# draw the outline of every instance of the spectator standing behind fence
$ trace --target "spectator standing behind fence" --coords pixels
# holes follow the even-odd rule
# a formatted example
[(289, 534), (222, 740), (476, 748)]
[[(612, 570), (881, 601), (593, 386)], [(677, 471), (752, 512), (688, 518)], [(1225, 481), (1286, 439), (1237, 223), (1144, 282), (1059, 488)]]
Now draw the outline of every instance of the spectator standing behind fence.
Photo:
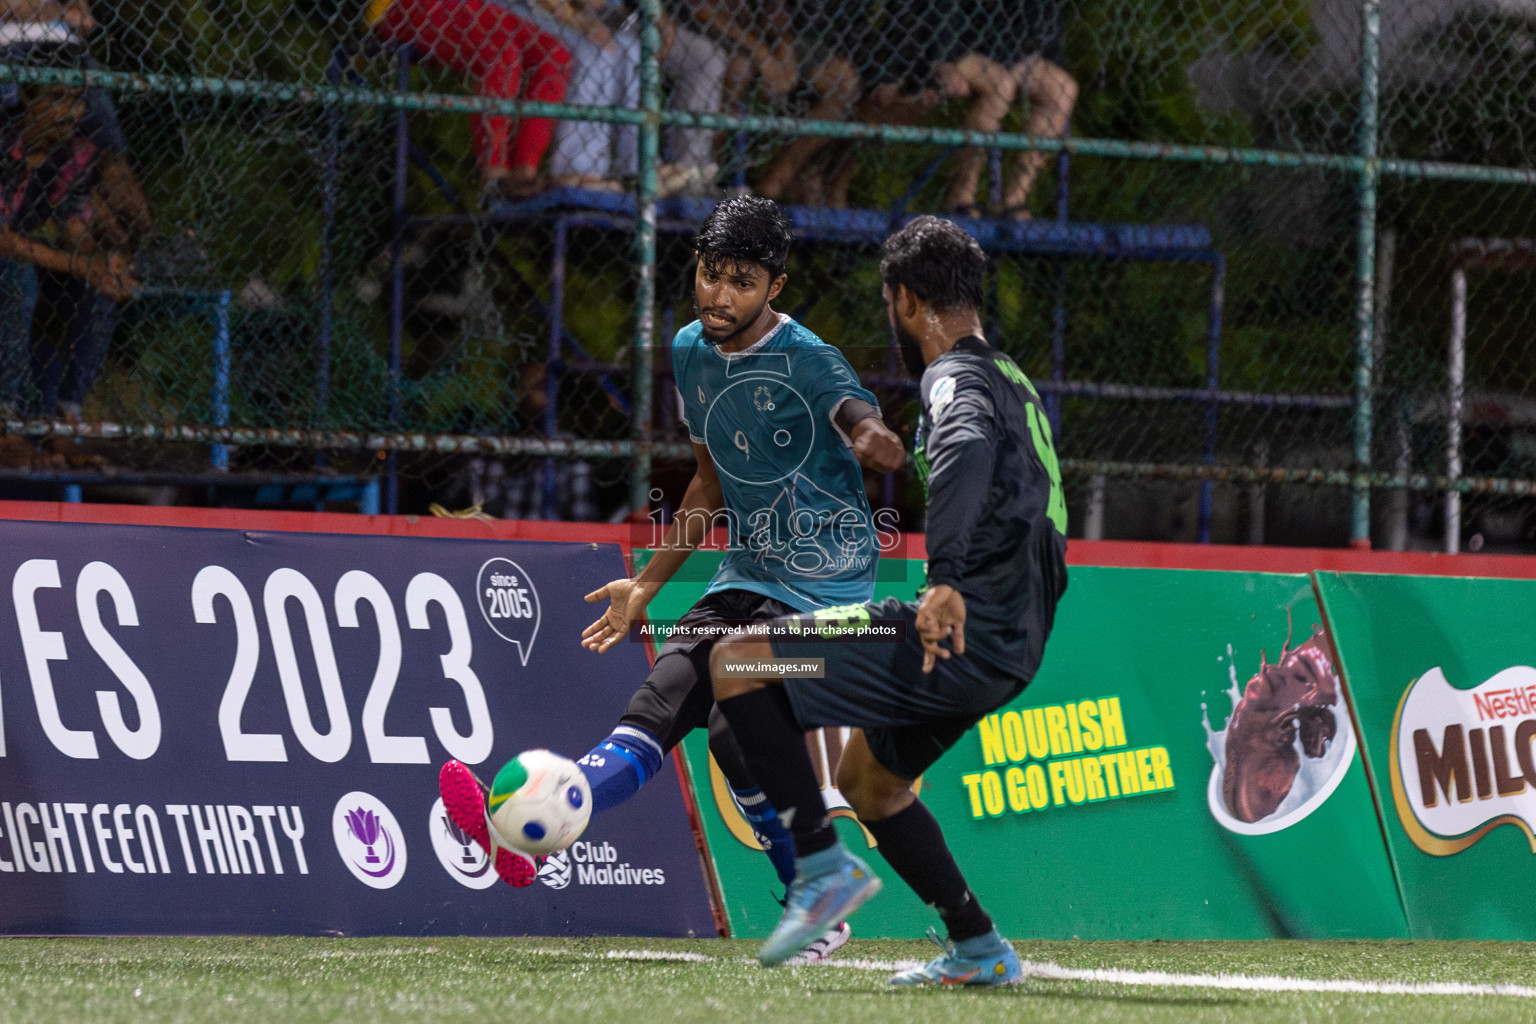
[[(419, 59), (431, 60), (474, 80), (478, 94), (491, 98), (559, 102), (565, 99), (570, 55), (557, 39), (494, 0), (370, 0), (365, 19), (376, 34), (387, 42), (412, 46)], [(555, 131), (552, 118), (522, 117), (515, 123), (511, 115), (494, 114), (472, 116), (477, 161), (484, 196), (517, 199), (540, 190), (539, 165)]]
[[(127, 267), (128, 255), (153, 226), (146, 197), (126, 158), (127, 144), (108, 93), (100, 88), (49, 90), (12, 83), (0, 91), (1, 163), (8, 189), (0, 199), (0, 220), (13, 235), (0, 244), (0, 329), (8, 355), (0, 359), (10, 383), (0, 382), (0, 405), (8, 412), (81, 421), (85, 396), (104, 365), (121, 296), (113, 287), (92, 290), (90, 260), (105, 261), (113, 268)], [(11, 65), (79, 69), (92, 67), (84, 38), (97, 27), (87, 1), (12, 0), (0, 6), (0, 59)], [(69, 157), (41, 152), (51, 131), (37, 129), (38, 109), (29, 116), (23, 90), (34, 107), (60, 110), (59, 133), (63, 139), (65, 114), (74, 118)], [(57, 253), (44, 252), (19, 232), (29, 230), (62, 239), (76, 270), (60, 273)], [(77, 455), (76, 440), (55, 437), (50, 444), (54, 457), (64, 454), (90, 463), (99, 459)], [(30, 459), (30, 446), (18, 438), (9, 454)], [(61, 345), (52, 345), (41, 328), (56, 323)]]
[[(86, 38), (97, 27), (87, 0), (0, 0), (0, 62), (12, 65), (55, 65), (69, 67), (93, 67), (86, 50)], [(101, 187), (120, 223), (131, 231), (135, 238), (148, 232), (152, 227), (147, 202), (126, 158), (128, 146), (109, 94), (98, 86), (85, 89), (86, 112), (78, 129), (101, 150)], [(13, 82), (0, 84), (0, 119), (9, 120), (20, 116), (23, 111), (19, 84)]]
[[(501, 0), (510, 10), (557, 38), (572, 56), (567, 101), (575, 105), (638, 109), (640, 90), (639, 15), (629, 6), (608, 0)], [(638, 127), (594, 121), (562, 120), (556, 129), (549, 170), (558, 186), (622, 192), (622, 180), (638, 174)], [(694, 112), (718, 112), (726, 66), (726, 55), (706, 36), (679, 25), (671, 13), (663, 10), (658, 58), (661, 72), (671, 86), (671, 106)], [(719, 171), (712, 154), (712, 132), (698, 129), (672, 129), (668, 134), (669, 161), (657, 166), (657, 191), (663, 196), (706, 191)]]
[[(116, 319), (117, 303), (130, 299), (137, 288), (126, 251), (111, 244), (114, 237), (126, 240), (127, 233), (102, 186), (102, 151), (80, 128), (88, 106), (81, 90), (59, 85), (23, 85), (24, 112), (0, 129), (0, 319), (0, 411), (7, 417), (78, 416), (84, 397), (102, 368)], [(34, 317), (40, 298), (62, 319), (62, 340), (56, 347), (35, 328)]]
[[(809, 119), (839, 121), (847, 119), (860, 95), (859, 77), (850, 58), (862, 44), (864, 3), (856, 0), (683, 0), (695, 24), (728, 48), (733, 57), (726, 78), (724, 103), (736, 106), (755, 77), (769, 98), (780, 101), (802, 88), (816, 97), (805, 115)], [(805, 166), (829, 140), (812, 136), (796, 136), (771, 163), (754, 187), (755, 192), (776, 200), (783, 197), (798, 180)]]

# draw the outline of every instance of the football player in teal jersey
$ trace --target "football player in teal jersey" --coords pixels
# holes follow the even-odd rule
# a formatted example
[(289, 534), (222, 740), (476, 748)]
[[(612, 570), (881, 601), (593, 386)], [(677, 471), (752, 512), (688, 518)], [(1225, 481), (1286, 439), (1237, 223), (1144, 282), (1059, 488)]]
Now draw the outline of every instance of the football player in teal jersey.
[[(626, 637), (652, 599), (717, 525), (726, 528), (730, 547), (701, 599), (682, 617), (612, 733), (579, 761), (591, 784), (594, 815), (626, 801), (660, 771), (665, 755), (693, 728), (709, 727), (711, 751), (786, 887), (796, 873), (791, 836), (751, 777), (723, 719), (714, 708), (708, 661), (715, 638), (741, 624), (870, 600), (880, 548), (863, 481), (863, 468), (890, 473), (905, 464), (902, 442), (883, 424), (875, 396), (863, 387), (841, 352), (771, 306), (788, 280), (785, 270), (792, 235), (787, 218), (770, 199), (748, 196), (719, 203), (696, 237), (695, 301), (699, 319), (679, 331), (672, 345), (673, 369), (698, 466), (659, 551), (635, 578), (616, 580), (586, 596), (589, 603), (610, 602), (605, 613), (583, 632), (583, 646), (600, 654)], [(439, 779), (445, 805), (456, 824), (491, 852), (501, 878), (519, 887), (536, 877), (535, 863), (495, 838), (485, 811), (485, 789), (464, 765), (449, 761)], [(821, 958), (848, 940), (847, 925), (838, 923), (810, 948), (807, 959)]]

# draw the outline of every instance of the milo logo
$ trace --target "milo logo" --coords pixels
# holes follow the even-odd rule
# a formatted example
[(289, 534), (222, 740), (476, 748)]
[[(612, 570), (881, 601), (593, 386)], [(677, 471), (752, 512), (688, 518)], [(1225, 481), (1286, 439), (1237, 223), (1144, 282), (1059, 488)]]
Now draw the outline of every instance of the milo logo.
[(1466, 849), (1499, 825), (1509, 824), (1523, 831), (1536, 852), (1533, 824), (1536, 820), (1536, 765), (1531, 746), (1536, 737), (1536, 667), (1516, 666), (1502, 671), (1478, 685), (1463, 690), (1451, 684), (1440, 667), (1430, 669), (1409, 686), (1401, 699), (1392, 731), (1390, 762), (1394, 805), (1411, 842), (1426, 853), (1443, 857)]

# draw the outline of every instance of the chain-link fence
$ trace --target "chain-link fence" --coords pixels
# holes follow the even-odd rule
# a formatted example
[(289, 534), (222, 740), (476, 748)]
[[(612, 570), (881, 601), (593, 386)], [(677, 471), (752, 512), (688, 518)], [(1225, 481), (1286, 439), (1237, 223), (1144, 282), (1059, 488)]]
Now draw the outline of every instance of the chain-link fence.
[[(0, 256), (0, 488), (140, 487), (184, 501), (246, 489), (240, 500), (422, 511), (431, 502), (503, 516), (611, 519), (678, 502), (693, 458), (675, 408), (667, 343), (692, 316), (690, 234), (721, 195), (752, 190), (787, 205), (798, 233), (781, 308), (842, 349), (882, 399), (888, 422), (911, 428), (916, 403), (889, 349), (876, 265), (880, 239), (912, 213), (953, 215), (990, 254), (985, 329), (1037, 381), (1055, 418), (1075, 536), (1516, 549), (1532, 545), (1536, 426), (1527, 277), (1536, 266), (1534, 0), (723, 0), (174, 0), (166, 3), (0, 0), (5, 241)], [(871, 498), (922, 525), (915, 479), (870, 478)]]

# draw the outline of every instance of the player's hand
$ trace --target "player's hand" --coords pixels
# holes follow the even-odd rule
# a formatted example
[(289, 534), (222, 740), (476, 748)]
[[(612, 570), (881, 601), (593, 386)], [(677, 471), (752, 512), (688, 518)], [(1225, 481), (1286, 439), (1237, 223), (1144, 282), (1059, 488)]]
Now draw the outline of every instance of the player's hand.
[[(919, 605), (915, 622), (924, 650), (923, 673), (932, 672), (938, 658), (948, 659), (953, 654), (964, 655), (964, 627), (966, 612), (964, 601), (959, 592), (949, 585), (940, 584), (927, 588)], [(939, 645), (944, 639), (950, 640), (950, 650)]]
[(628, 578), (615, 580), (584, 597), (587, 603), (596, 603), (606, 599), (611, 603), (605, 614), (586, 628), (582, 635), (582, 645), (593, 652), (604, 653), (626, 636), (631, 626), (643, 614), (652, 594), (651, 590)]
[(854, 456), (861, 466), (877, 472), (894, 472), (901, 469), (905, 463), (905, 450), (899, 437), (891, 431), (876, 417), (870, 416), (855, 424), (851, 434)]

